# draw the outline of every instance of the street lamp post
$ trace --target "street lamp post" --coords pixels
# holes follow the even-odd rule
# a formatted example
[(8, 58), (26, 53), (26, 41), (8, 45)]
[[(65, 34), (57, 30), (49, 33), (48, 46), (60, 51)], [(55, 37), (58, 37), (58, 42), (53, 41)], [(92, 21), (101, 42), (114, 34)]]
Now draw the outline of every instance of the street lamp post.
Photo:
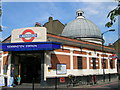
[(115, 29), (111, 29), (106, 31), (101, 34), (102, 40), (102, 46), (103, 58), (102, 67), (103, 65), (103, 80), (105, 83), (105, 65), (104, 52), (104, 42), (103, 35), (108, 32), (113, 31), (115, 31)]

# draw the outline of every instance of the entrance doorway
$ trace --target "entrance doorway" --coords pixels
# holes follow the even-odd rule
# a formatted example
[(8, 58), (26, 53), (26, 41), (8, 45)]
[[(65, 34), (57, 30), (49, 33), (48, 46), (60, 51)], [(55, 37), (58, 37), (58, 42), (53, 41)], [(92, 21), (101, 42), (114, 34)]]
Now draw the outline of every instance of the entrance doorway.
[(18, 73), (21, 77), (21, 83), (32, 83), (33, 82), (33, 78), (35, 83), (40, 83), (41, 79), (41, 60), (43, 59), (43, 55), (42, 54), (44, 53), (30, 53), (26, 52), (28, 53), (19, 53), (15, 54), (15, 57), (13, 61), (12, 60), (12, 64), (16, 65), (15, 66), (16, 75), (18, 75)]
[(35, 79), (36, 84), (37, 82), (40, 83), (40, 79), (41, 73), (40, 75), (41, 69), (41, 65), (40, 58), (38, 57), (28, 56), (26, 56), (20, 60), (21, 62), (20, 61), (21, 65), (21, 78), (23, 83), (32, 83), (33, 79)]

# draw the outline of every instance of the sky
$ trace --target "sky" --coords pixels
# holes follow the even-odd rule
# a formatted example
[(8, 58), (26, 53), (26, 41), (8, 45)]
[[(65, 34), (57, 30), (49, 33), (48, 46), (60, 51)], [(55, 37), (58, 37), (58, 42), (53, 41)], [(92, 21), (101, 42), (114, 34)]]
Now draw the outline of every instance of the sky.
[(1, 20), (2, 28), (2, 34), (1, 39), (3, 40), (9, 36), (11, 35), (11, 31), (14, 29), (21, 28), (29, 27), (33, 27), (37, 21), (43, 25), (47, 22), (49, 17), (52, 16), (55, 21), (57, 19), (64, 24), (66, 24), (70, 22), (76, 18), (76, 10), (80, 9), (84, 11), (84, 15), (86, 19), (90, 20), (97, 25), (101, 32), (104, 32), (110, 29), (116, 29), (116, 31), (114, 32), (109, 32), (104, 34), (105, 44), (106, 45), (108, 45), (110, 43), (114, 43), (118, 38), (118, 21), (110, 28), (105, 27), (105, 23), (106, 23), (110, 20), (107, 18), (107, 14), (116, 7), (118, 3), (116, 2), (96, 2), (97, 1), (86, 2), (75, 0), (73, 0), (78, 2), (59, 2), (49, 1), (48, 3), (48, 0), (45, 2), (39, 2), (29, 1), (27, 0), (27, 2), (7, 2), (10, 0), (4, 0), (6, 1), (2, 2), (2, 16)]

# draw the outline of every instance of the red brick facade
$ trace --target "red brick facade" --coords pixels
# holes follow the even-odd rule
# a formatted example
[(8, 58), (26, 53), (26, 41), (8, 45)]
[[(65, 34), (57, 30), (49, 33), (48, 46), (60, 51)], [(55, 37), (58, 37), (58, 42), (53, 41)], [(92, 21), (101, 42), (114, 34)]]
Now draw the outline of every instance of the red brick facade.
[(67, 65), (67, 69), (70, 69), (70, 56), (66, 55), (61, 55), (53, 54), (52, 53), (51, 58), (52, 69), (56, 69), (56, 64), (66, 64)]

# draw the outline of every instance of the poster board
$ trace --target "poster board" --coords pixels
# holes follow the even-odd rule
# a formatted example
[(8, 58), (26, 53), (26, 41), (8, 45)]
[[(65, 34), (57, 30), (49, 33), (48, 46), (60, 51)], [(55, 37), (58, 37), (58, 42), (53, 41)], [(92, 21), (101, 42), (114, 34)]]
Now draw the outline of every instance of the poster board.
[(57, 64), (56, 74), (58, 75), (62, 75), (67, 73), (66, 64)]

